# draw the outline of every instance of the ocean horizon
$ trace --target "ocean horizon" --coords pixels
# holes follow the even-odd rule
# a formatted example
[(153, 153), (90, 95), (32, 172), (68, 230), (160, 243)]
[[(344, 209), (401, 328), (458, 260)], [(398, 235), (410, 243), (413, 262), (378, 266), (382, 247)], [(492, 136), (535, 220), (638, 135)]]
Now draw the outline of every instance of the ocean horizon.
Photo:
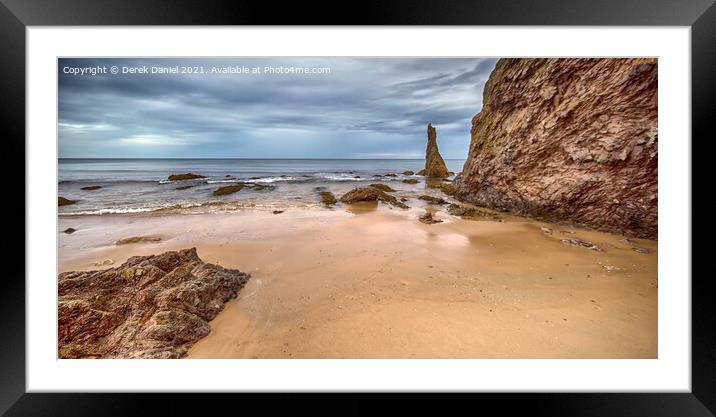
[[(154, 213), (188, 213), (224, 211), (247, 209), (281, 209), (293, 207), (320, 207), (319, 191), (328, 191), (340, 195), (354, 188), (380, 182), (402, 191), (416, 193), (425, 187), (402, 183), (406, 179), (416, 179), (422, 182), (423, 178), (415, 174), (424, 168), (425, 159), (330, 158), (93, 158), (58, 158), (58, 194), (77, 203), (59, 208), (59, 216)], [(262, 185), (265, 189), (258, 191), (250, 189), (224, 196), (216, 196), (212, 193), (219, 187), (234, 184), (238, 182)], [(189, 172), (203, 176), (198, 180), (171, 181), (168, 176)], [(465, 159), (444, 159), (448, 167), (453, 172), (460, 172)], [(92, 190), (82, 189), (89, 186), (98, 187)]]

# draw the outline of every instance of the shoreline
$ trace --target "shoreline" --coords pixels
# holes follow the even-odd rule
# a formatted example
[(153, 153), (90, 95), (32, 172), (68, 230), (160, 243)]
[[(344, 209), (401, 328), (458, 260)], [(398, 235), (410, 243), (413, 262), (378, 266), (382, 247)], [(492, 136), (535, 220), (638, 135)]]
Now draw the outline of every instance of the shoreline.
[[(449, 215), (443, 208), (412, 199), (408, 210), (368, 204), (345, 205), (330, 209), (289, 209), (279, 214), (257, 210), (226, 213), (59, 217), (59, 271), (92, 270), (116, 267), (129, 257), (195, 247), (202, 260), (253, 274), (245, 287), (211, 323), (211, 333), (189, 349), (188, 358), (657, 358), (657, 242), (639, 239), (627, 244), (622, 236), (552, 224), (501, 214), (505, 221), (469, 220)], [(565, 238), (584, 239), (604, 247), (603, 253), (560, 242)], [(139, 235), (159, 236), (162, 241), (115, 245), (116, 240)], [(422, 224), (417, 218), (427, 210), (444, 223)], [(650, 251), (645, 254), (630, 250), (635, 244)], [(69, 235), (60, 232), (69, 226), (78, 230)], [(553, 230), (549, 236), (542, 228)]]

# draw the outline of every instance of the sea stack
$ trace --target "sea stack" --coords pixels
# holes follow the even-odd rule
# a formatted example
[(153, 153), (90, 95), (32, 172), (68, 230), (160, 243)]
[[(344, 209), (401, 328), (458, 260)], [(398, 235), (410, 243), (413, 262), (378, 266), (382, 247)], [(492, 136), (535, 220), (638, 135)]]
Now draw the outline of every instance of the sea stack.
[(480, 205), (553, 221), (565, 221), (600, 230), (649, 239), (657, 239), (657, 170), (658, 148), (657, 113), (657, 60), (652, 58), (633, 59), (499, 59), (484, 88), (482, 110), (472, 120), (470, 148), (462, 173), (456, 181), (458, 198)]
[(449, 177), (450, 174), (444, 161), (439, 152), (436, 137), (436, 129), (429, 123), (427, 127), (428, 139), (426, 151), (426, 159), (425, 168), (421, 174), (427, 177), (436, 178), (442, 178)]

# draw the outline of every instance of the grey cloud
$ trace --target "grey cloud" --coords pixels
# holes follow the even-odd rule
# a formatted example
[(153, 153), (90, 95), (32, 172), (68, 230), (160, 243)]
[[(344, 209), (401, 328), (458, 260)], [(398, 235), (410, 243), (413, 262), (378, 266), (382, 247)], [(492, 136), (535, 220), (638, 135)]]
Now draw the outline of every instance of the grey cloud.
[[(172, 59), (59, 59), (59, 148), (61, 157), (360, 157), (367, 155), (420, 155), (424, 150), (426, 123), (438, 125), (438, 138), (444, 157), (464, 158), (468, 148), (470, 119), (481, 109), (482, 88), (497, 60), (473, 58), (272, 58)], [(96, 66), (217, 65), (330, 67), (332, 73), (324, 75), (127, 75), (75, 76), (62, 73), (63, 66), (82, 67)]]

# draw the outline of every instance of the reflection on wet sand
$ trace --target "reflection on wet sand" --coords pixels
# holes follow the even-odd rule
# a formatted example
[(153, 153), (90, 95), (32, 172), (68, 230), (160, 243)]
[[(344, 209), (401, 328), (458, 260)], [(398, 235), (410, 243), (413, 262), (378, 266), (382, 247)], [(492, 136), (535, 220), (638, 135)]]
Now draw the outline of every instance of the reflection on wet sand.
[[(211, 323), (211, 333), (192, 347), (189, 358), (550, 358), (655, 358), (657, 354), (657, 243), (637, 238), (628, 242), (621, 236), (570, 228), (502, 215), (504, 222), (466, 220), (412, 199), (410, 209), (391, 208), (384, 204), (357, 204), (333, 210), (289, 210), (279, 215), (261, 212), (166, 216), (61, 218), (58, 224), (60, 271), (96, 269), (108, 259), (115, 265), (134, 255), (144, 255), (194, 246), (203, 260), (252, 273), (252, 277), (237, 299), (231, 301)], [(163, 236), (160, 242), (114, 245), (118, 239), (140, 235)], [(596, 251), (562, 242), (566, 237), (593, 242), (605, 251)], [(445, 222), (425, 225), (417, 219), (427, 208)], [(72, 234), (59, 233), (69, 226), (78, 230)], [(645, 248), (649, 253), (639, 253), (631, 247)]]
[(350, 213), (358, 215), (363, 214), (371, 213), (376, 211), (378, 207), (378, 201), (368, 201), (364, 202), (360, 202), (348, 205), (346, 205), (345, 210)]

